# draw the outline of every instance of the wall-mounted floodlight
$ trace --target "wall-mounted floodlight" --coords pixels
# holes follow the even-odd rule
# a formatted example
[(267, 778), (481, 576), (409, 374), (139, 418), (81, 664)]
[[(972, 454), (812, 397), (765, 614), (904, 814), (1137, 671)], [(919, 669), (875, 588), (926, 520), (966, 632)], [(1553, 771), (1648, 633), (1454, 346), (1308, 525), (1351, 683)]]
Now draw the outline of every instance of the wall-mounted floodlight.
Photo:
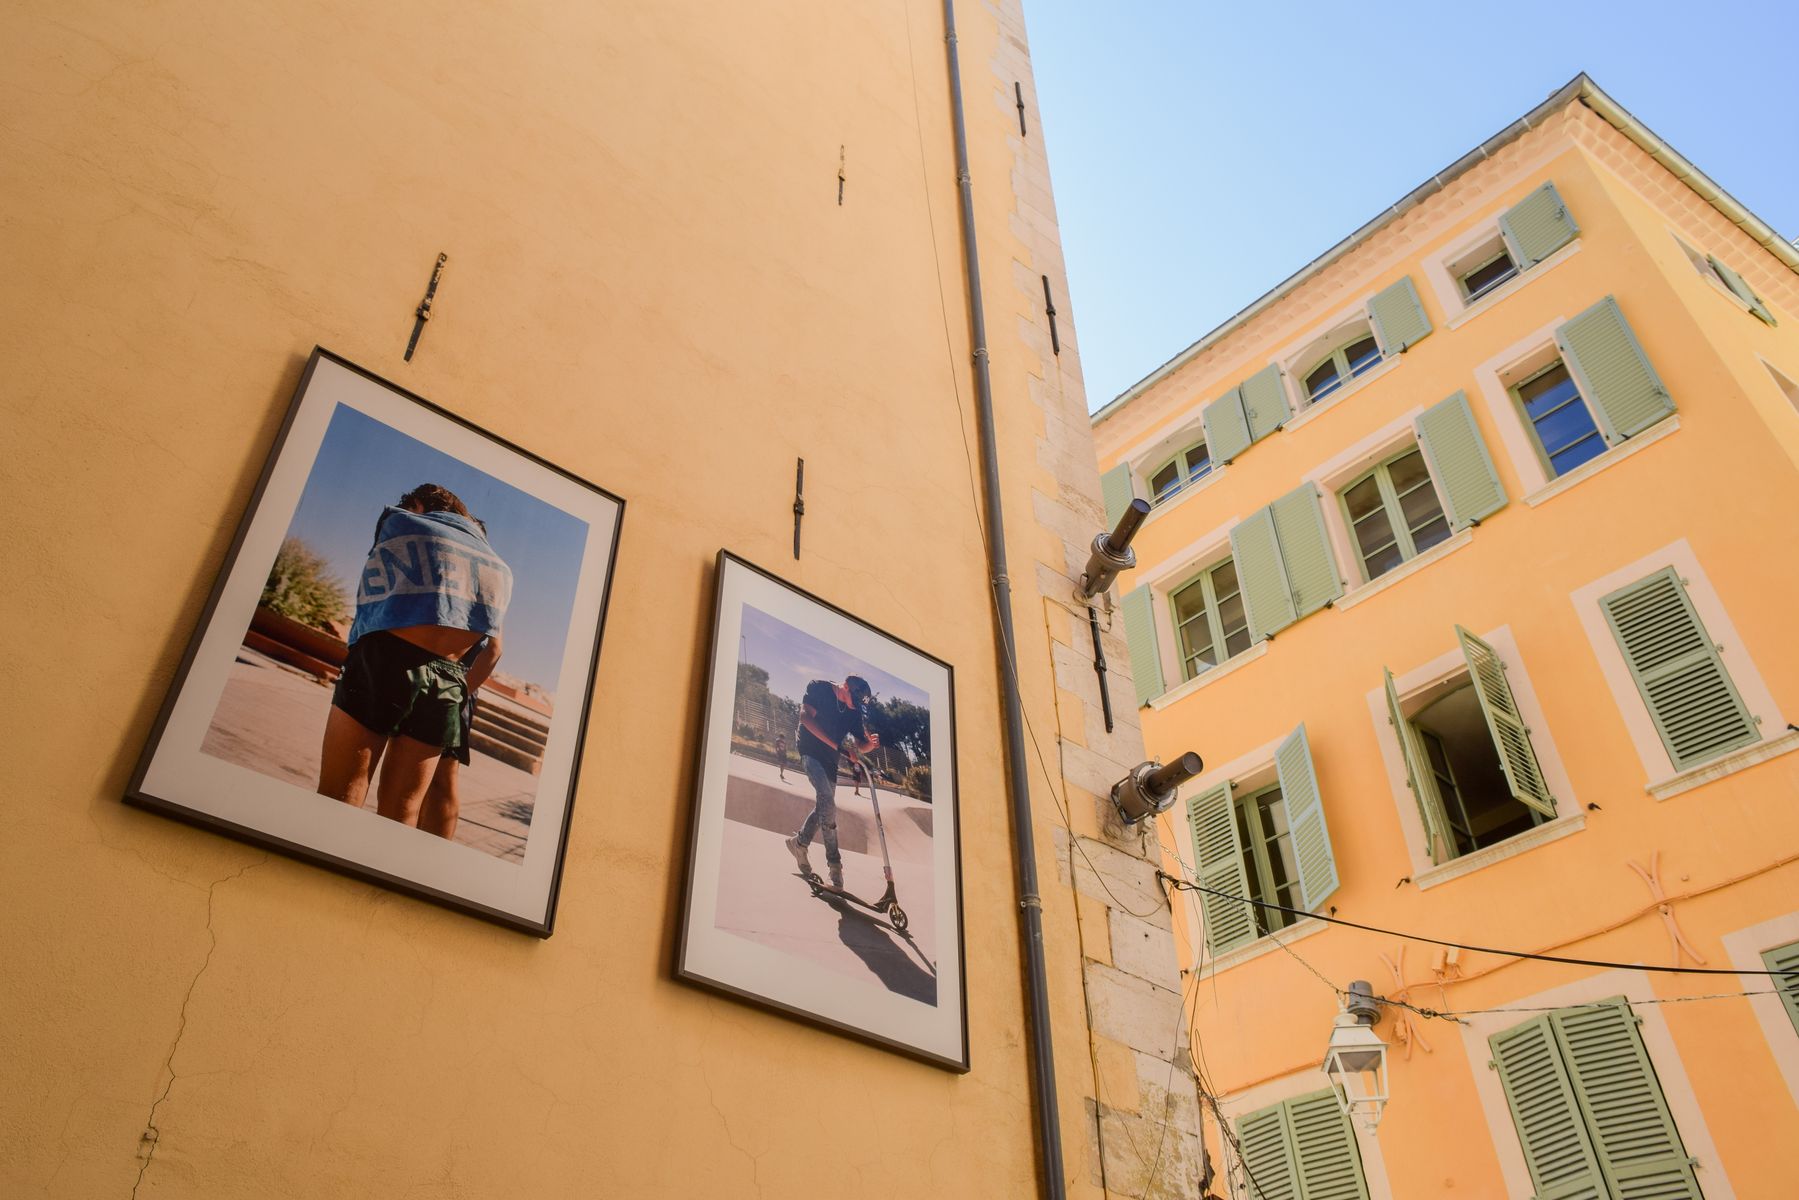
[(1082, 573), (1077, 593), (1081, 601), (1088, 601), (1108, 589), (1120, 572), (1134, 568), (1137, 559), (1129, 544), (1151, 509), (1147, 501), (1133, 498), (1114, 530), (1096, 535), (1090, 557)]
[(1132, 825), (1145, 818), (1168, 810), (1175, 801), (1179, 785), (1197, 776), (1203, 768), (1203, 763), (1198, 753), (1186, 752), (1164, 767), (1158, 760), (1141, 763), (1111, 788), (1111, 798), (1125, 825)]

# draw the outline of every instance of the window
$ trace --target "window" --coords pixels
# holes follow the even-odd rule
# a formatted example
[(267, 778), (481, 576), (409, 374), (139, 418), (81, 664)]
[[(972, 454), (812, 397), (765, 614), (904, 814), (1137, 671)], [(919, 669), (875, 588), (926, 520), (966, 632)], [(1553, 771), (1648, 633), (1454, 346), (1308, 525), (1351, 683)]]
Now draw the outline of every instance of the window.
[(1556, 478), (1603, 452), (1607, 443), (1565, 364), (1560, 359), (1513, 388), (1513, 394), (1525, 417), (1534, 444), (1551, 478)]
[(1468, 669), (1402, 705), (1390, 671), (1385, 675), (1390, 721), (1395, 729), (1432, 861), (1440, 864), (1509, 839), (1555, 817), (1556, 809), (1498, 653), (1486, 642), (1459, 626), (1455, 628)]
[(1769, 364), (1764, 363), (1779, 390), (1795, 410), (1799, 413), (1799, 384)]
[(1149, 476), (1150, 498), (1152, 505), (1160, 505), (1211, 472), (1212, 463), (1207, 444), (1202, 441), (1185, 449)]
[(1367, 1200), (1368, 1193), (1357, 1143), (1347, 1117), (1342, 1113), (1333, 1090), (1325, 1089), (1246, 1114), (1237, 1120), (1237, 1137), (1248, 1196), (1260, 1200)]
[(1764, 302), (1739, 273), (1713, 255), (1702, 254), (1677, 236), (1676, 241), (1698, 273), (1739, 301), (1749, 312), (1768, 325), (1777, 325), (1776, 320)]
[(1775, 988), (1780, 994), (1788, 1016), (1794, 1024), (1795, 1030), (1799, 1032), (1799, 942), (1763, 952), (1762, 958), (1768, 970), (1776, 972), (1789, 972), (1785, 976), (1774, 981)]
[(1303, 376), (1304, 403), (1308, 405), (1316, 403), (1337, 391), (1349, 380), (1366, 373), (1382, 361), (1383, 355), (1373, 335), (1365, 332), (1354, 339), (1335, 348)]
[[(1236, 799), (1235, 809), (1249, 899), (1292, 909), (1298, 900), (1297, 865), (1281, 787), (1276, 785)], [(1274, 909), (1254, 908), (1254, 920), (1257, 936), (1288, 927), (1296, 918), (1293, 914)]]
[(1518, 268), (1502, 237), (1495, 236), (1453, 264), (1449, 271), (1455, 279), (1464, 302), (1471, 304), (1519, 273)]
[(1652, 1196), (1668, 1200), (1703, 1200), (1694, 1170), (1673, 1120), (1632, 1011), (1622, 996), (1598, 1004), (1563, 1008), (1494, 1035), (1488, 1041), (1537, 1196), (1616, 1200)]
[(1183, 678), (1190, 679), (1249, 648), (1251, 641), (1247, 615), (1234, 562), (1228, 559), (1204, 571), (1194, 580), (1172, 594), (1171, 601), (1182, 661)]
[(1421, 452), (1415, 446), (1371, 470), (1339, 493), (1368, 582), (1448, 538), (1451, 531)]

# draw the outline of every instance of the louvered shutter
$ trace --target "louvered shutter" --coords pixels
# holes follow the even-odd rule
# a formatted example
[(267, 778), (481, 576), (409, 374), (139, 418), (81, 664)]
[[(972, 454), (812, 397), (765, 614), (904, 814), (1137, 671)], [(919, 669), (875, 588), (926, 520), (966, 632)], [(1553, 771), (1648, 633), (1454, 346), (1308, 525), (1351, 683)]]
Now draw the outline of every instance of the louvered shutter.
[(1422, 746), (1415, 729), (1402, 713), (1392, 672), (1383, 669), (1390, 719), (1404, 762), (1408, 784), (1418, 805), (1421, 823), (1427, 840), (1427, 852), (1434, 863), (1441, 863), (1454, 856), (1454, 846), (1449, 834), (1448, 818)]
[(1580, 1105), (1600, 1167), (1622, 1200), (1703, 1200), (1701, 1192), (1637, 1028), (1638, 1020), (1621, 996), (1600, 1007), (1567, 1009), (1549, 1014), (1576, 1099)]
[(1414, 426), (1431, 475), (1444, 502), (1445, 513), (1453, 530), (1463, 529), (1505, 506), (1507, 498), (1484, 440), (1481, 435), (1464, 392), (1458, 392), (1421, 413)]
[(1494, 742), (1507, 783), (1514, 798), (1548, 817), (1553, 817), (1556, 811), (1532, 744), (1506, 677), (1504, 664), (1492, 647), (1458, 624), (1456, 632), (1469, 669), (1475, 692)]
[(1277, 546), (1284, 569), (1296, 619), (1318, 610), (1342, 595), (1343, 585), (1324, 524), (1317, 485), (1308, 483), (1274, 501), (1270, 506)]
[(1675, 410), (1675, 406), (1614, 299), (1609, 296), (1555, 330), (1556, 342), (1582, 395), (1594, 409), (1594, 418), (1612, 445), (1651, 426)]
[(1128, 463), (1121, 463), (1101, 475), (1101, 487), (1108, 528), (1115, 528), (1131, 500), (1135, 498), (1131, 468)]
[(1295, 1152), (1284, 1106), (1278, 1104), (1246, 1115), (1237, 1121), (1238, 1139), (1250, 1200), (1305, 1200), (1300, 1190)]
[(1711, 265), (1725, 285), (1746, 304), (1754, 315), (1768, 325), (1773, 326), (1777, 323), (1771, 312), (1738, 272), (1723, 263), (1714, 256), (1708, 256)]
[(1610, 1200), (1590, 1137), (1547, 1015), (1491, 1036), (1490, 1045), (1535, 1191), (1535, 1200)]
[(1357, 1144), (1348, 1119), (1341, 1109), (1333, 1091), (1326, 1090), (1287, 1101), (1285, 1107), (1297, 1163), (1301, 1197), (1305, 1200), (1369, 1200)]
[[(1189, 800), (1188, 812), (1197, 858), (1196, 883), (1236, 897), (1248, 897), (1249, 889), (1230, 785), (1222, 784)], [(1207, 947), (1214, 956), (1257, 938), (1252, 904), (1201, 891), (1200, 896)]]
[(1252, 638), (1260, 640), (1291, 624), (1297, 617), (1271, 510), (1264, 507), (1232, 529), (1230, 538)]
[(1289, 411), (1280, 369), (1277, 364), (1270, 364), (1243, 382), (1239, 389), (1251, 440), (1259, 440), (1280, 428), (1288, 418)]
[(1759, 739), (1759, 730), (1730, 678), (1677, 573), (1671, 567), (1602, 599), (1600, 604), (1676, 770), (1682, 770)]
[(1212, 461), (1216, 464), (1223, 464), (1232, 460), (1251, 444), (1252, 437), (1239, 388), (1234, 387), (1208, 405), (1202, 411), (1202, 420)]
[(1161, 694), (1164, 690), (1154, 613), (1154, 601), (1149, 585), (1143, 585), (1124, 596), (1121, 603), (1125, 634), (1130, 653), (1131, 670), (1140, 707)]
[(1519, 271), (1528, 269), (1573, 240), (1578, 234), (1578, 228), (1552, 183), (1545, 183), (1501, 216), (1499, 224), (1502, 235)]
[(1338, 889), (1340, 882), (1304, 723), (1277, 747), (1275, 760), (1298, 869), (1302, 909), (1315, 910)]
[(1799, 1033), (1799, 941), (1789, 945), (1764, 952), (1762, 958), (1768, 970), (1789, 973), (1783, 977), (1773, 980), (1775, 988), (1780, 994), (1788, 1015)]
[(1407, 276), (1378, 293), (1369, 301), (1368, 311), (1374, 332), (1384, 355), (1401, 354), (1429, 334), (1432, 328), (1411, 278)]

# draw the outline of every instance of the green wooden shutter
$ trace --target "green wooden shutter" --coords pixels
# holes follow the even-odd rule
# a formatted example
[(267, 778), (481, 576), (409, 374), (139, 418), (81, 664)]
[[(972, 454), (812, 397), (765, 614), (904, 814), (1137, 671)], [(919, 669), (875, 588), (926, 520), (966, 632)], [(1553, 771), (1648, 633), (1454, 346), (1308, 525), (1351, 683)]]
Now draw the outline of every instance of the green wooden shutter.
[(1414, 425), (1433, 480), (1444, 501), (1445, 513), (1453, 530), (1461, 530), (1500, 509), (1507, 503), (1507, 497), (1464, 392), (1459, 391), (1420, 414)]
[(1230, 530), (1232, 549), (1252, 638), (1260, 640), (1291, 624), (1297, 617), (1271, 509), (1263, 508)]
[(1251, 1200), (1304, 1200), (1298, 1180), (1296, 1156), (1284, 1106), (1278, 1104), (1246, 1115), (1237, 1121), (1238, 1141)]
[(1755, 316), (1771, 327), (1778, 323), (1763, 301), (1754, 292), (1740, 274), (1713, 256), (1708, 256), (1711, 265), (1725, 285), (1747, 305)]
[(1297, 864), (1302, 908), (1315, 911), (1341, 885), (1323, 809), (1305, 727), (1303, 723), (1277, 747), (1275, 760)]
[(1774, 982), (1796, 1031), (1799, 1032), (1799, 942), (1763, 952), (1762, 958), (1768, 970), (1790, 973)]
[(1556, 341), (1584, 399), (1593, 407), (1595, 419), (1609, 442), (1614, 444), (1649, 427), (1675, 410), (1674, 404), (1613, 297), (1609, 296), (1555, 330)]
[(1124, 596), (1121, 603), (1125, 634), (1130, 653), (1131, 670), (1140, 707), (1164, 692), (1154, 610), (1154, 600), (1148, 585), (1143, 585)]
[(1600, 1167), (1620, 1197), (1662, 1200), (1703, 1200), (1691, 1163), (1682, 1144), (1637, 1028), (1638, 1019), (1621, 996), (1600, 1007), (1565, 1009), (1549, 1015), (1575, 1095), (1583, 1114)]
[[(1188, 812), (1197, 858), (1196, 883), (1237, 897), (1248, 897), (1249, 889), (1230, 785), (1222, 784), (1189, 800)], [(1251, 903), (1200, 892), (1207, 948), (1215, 955), (1254, 940), (1257, 936)]]
[(1676, 770), (1682, 770), (1759, 739), (1759, 730), (1730, 678), (1677, 573), (1670, 567), (1601, 599), (1601, 606)]
[(1121, 463), (1102, 474), (1100, 481), (1108, 528), (1114, 528), (1135, 496), (1131, 468), (1128, 463)]
[(1499, 222), (1501, 233), (1519, 271), (1528, 269), (1573, 240), (1578, 234), (1578, 228), (1552, 183), (1545, 183), (1502, 215)]
[(1505, 675), (1505, 666), (1491, 646), (1458, 624), (1456, 632), (1469, 669), (1475, 692), (1494, 742), (1511, 793), (1517, 800), (1549, 817), (1555, 816), (1556, 810), (1524, 723)]
[(1308, 483), (1274, 501), (1269, 507), (1296, 619), (1320, 609), (1343, 594), (1343, 582), (1325, 529), (1317, 485)]
[(1239, 389), (1251, 440), (1259, 440), (1280, 428), (1290, 415), (1279, 365), (1270, 364), (1243, 382)]
[(1432, 328), (1411, 278), (1407, 276), (1376, 294), (1368, 303), (1368, 311), (1374, 331), (1384, 355), (1401, 354), (1429, 334)]
[(1422, 746), (1410, 721), (1403, 716), (1392, 671), (1383, 669), (1390, 718), (1405, 766), (1408, 786), (1412, 791), (1418, 806), (1422, 826), (1427, 839), (1427, 852), (1434, 863), (1442, 863), (1455, 855), (1454, 843), (1449, 834), (1448, 818)]
[(1547, 1015), (1491, 1036), (1489, 1043), (1535, 1190), (1535, 1200), (1610, 1200), (1597, 1157)]
[(1239, 388), (1234, 387), (1207, 405), (1202, 412), (1202, 421), (1211, 458), (1215, 464), (1223, 464), (1232, 460), (1251, 444), (1253, 439)]
[(1329, 1089), (1287, 1101), (1285, 1107), (1297, 1163), (1301, 1197), (1305, 1200), (1369, 1200), (1357, 1144), (1348, 1119), (1341, 1110), (1334, 1091)]

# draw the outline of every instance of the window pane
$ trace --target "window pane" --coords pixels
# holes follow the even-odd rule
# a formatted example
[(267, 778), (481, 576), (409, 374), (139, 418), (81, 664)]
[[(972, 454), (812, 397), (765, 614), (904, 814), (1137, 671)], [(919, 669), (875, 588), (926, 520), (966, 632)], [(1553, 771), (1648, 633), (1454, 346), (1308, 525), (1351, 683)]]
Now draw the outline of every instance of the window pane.
[(1203, 583), (1196, 581), (1175, 594), (1172, 599), (1173, 609), (1181, 643), (1181, 650), (1185, 675), (1190, 678), (1216, 663), (1210, 626), (1206, 610)]
[(1184, 455), (1189, 481), (1196, 480), (1209, 473), (1212, 465), (1208, 447), (1203, 443), (1189, 449)]
[(1442, 520), (1444, 515), (1434, 488), (1427, 480), (1399, 497), (1400, 506), (1409, 531), (1416, 533), (1433, 522)]
[(1562, 451), (1551, 456), (1551, 467), (1554, 475), (1560, 476), (1601, 453), (1606, 448), (1602, 437), (1596, 431), (1588, 436), (1572, 444)]
[(1420, 554), (1432, 547), (1448, 539), (1450, 532), (1448, 521), (1440, 515), (1422, 526), (1411, 529), (1415, 552)]
[(1181, 482), (1177, 463), (1170, 463), (1152, 477), (1150, 483), (1153, 500), (1160, 501), (1178, 492)]
[(1238, 578), (1233, 559), (1227, 559), (1212, 570), (1211, 575), (1214, 596), (1221, 601), (1226, 597), (1235, 596), (1239, 590)]
[(1370, 336), (1350, 344), (1344, 351), (1351, 375), (1358, 376), (1379, 363), (1382, 357), (1377, 341)]
[(1321, 364), (1305, 377), (1305, 381), (1308, 397), (1315, 400), (1328, 394), (1339, 386), (1340, 382), (1334, 359), (1330, 359)]
[(1546, 454), (1553, 457), (1583, 438), (1596, 433), (1596, 426), (1584, 403), (1578, 397), (1570, 402), (1533, 420), (1534, 427)]
[(1358, 520), (1377, 510), (1382, 506), (1378, 484), (1372, 475), (1343, 492), (1346, 505), (1352, 520)]
[(1559, 364), (1523, 385), (1518, 389), (1528, 414), (1533, 420), (1543, 413), (1559, 407), (1579, 394), (1564, 364)]
[(1517, 274), (1516, 268), (1508, 254), (1502, 251), (1496, 258), (1466, 274), (1462, 281), (1468, 299), (1473, 300)]
[(1397, 541), (1389, 516), (1383, 508), (1354, 523), (1354, 530), (1358, 546), (1365, 558)]
[(1414, 449), (1388, 464), (1387, 468), (1390, 479), (1395, 492), (1402, 495), (1428, 480), (1428, 469), (1420, 451)]

